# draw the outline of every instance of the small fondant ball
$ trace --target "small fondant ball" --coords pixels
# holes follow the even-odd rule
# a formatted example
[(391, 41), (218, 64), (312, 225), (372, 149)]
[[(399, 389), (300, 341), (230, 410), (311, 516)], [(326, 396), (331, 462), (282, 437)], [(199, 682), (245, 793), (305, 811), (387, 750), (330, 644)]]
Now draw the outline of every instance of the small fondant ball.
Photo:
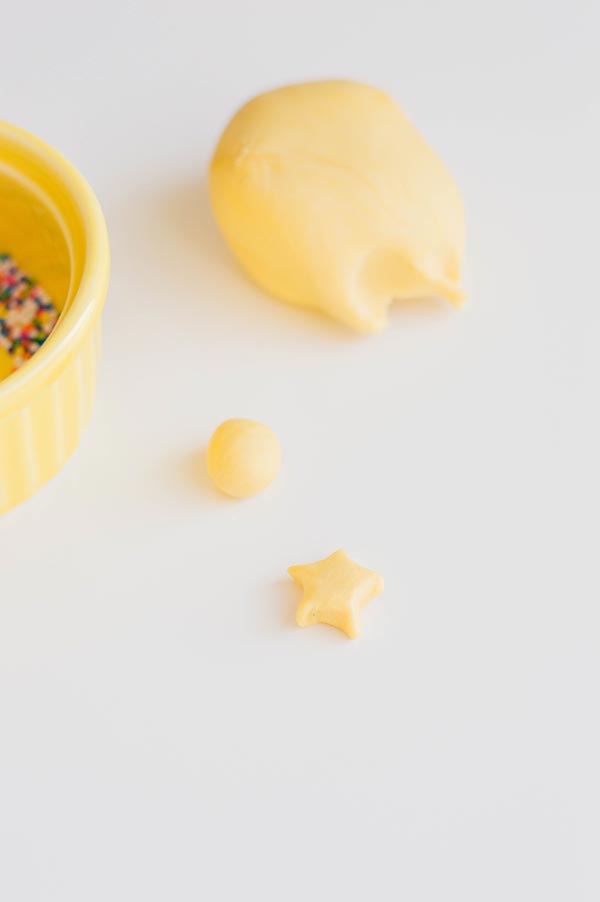
[(214, 484), (224, 493), (235, 498), (242, 498), (254, 495), (265, 489), (277, 476), (280, 466), (280, 447), (278, 439), (272, 430), (263, 424), (247, 419), (231, 419), (222, 423), (213, 434), (207, 450), (207, 466), (209, 475)]

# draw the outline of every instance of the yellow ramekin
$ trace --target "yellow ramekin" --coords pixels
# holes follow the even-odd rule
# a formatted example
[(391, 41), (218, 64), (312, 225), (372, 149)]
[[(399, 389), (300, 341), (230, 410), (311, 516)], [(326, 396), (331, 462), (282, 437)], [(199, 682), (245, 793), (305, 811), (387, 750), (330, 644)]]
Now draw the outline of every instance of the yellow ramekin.
[[(31, 211), (32, 196), (62, 234), (69, 259), (68, 286), (60, 304), (62, 311), (55, 329), (37, 353), (17, 371), (0, 381), (0, 515), (30, 496), (59, 471), (77, 446), (91, 411), (100, 343), (100, 316), (108, 286), (110, 263), (106, 226), (100, 206), (90, 186), (69, 162), (43, 141), (16, 127), (0, 122), (0, 177), (16, 186), (17, 202), (10, 209), (16, 220), (23, 219), (15, 228), (15, 239), (23, 246), (13, 253), (19, 264), (43, 285), (44, 272), (36, 272), (35, 259), (25, 260), (18, 257), (35, 256), (35, 211)], [(17, 203), (21, 185), (24, 201)], [(7, 247), (0, 250), (10, 252), (15, 249)]]

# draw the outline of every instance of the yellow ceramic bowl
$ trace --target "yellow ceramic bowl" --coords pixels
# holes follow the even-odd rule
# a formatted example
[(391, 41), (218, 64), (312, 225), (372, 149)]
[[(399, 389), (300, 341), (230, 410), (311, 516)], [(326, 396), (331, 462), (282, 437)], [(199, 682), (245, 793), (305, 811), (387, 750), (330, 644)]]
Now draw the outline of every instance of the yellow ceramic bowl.
[(109, 249), (105, 223), (98, 201), (85, 180), (59, 153), (36, 137), (0, 121), (0, 252), (10, 253), (19, 266), (46, 289), (62, 313), (56, 327), (39, 351), (17, 371), (9, 375), (0, 363), (0, 515), (31, 495), (60, 470), (77, 445), (92, 407), (100, 339), (100, 315), (108, 287), (109, 269)]

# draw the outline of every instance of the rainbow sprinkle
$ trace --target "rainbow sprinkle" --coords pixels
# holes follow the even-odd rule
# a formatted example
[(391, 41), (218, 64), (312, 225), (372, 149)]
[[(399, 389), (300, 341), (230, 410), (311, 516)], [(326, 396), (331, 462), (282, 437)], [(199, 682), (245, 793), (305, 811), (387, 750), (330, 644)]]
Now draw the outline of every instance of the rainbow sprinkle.
[(17, 267), (13, 259), (7, 254), (0, 253), (0, 348), (4, 348), (12, 358), (13, 370), (17, 369), (35, 353), (50, 334), (58, 319), (58, 311), (44, 290)]

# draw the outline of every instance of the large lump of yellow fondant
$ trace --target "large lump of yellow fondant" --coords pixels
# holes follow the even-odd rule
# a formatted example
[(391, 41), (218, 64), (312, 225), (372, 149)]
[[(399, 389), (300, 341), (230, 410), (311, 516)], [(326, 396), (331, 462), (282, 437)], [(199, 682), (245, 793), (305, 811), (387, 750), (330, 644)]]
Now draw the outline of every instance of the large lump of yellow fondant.
[(370, 86), (344, 81), (328, 81), (296, 85), (275, 90), (252, 99), (236, 114), (222, 134), (210, 167), (210, 193), (216, 220), (231, 249), (248, 274), (271, 295), (290, 303), (316, 309), (361, 332), (376, 332), (385, 325), (391, 300), (438, 296), (461, 302), (460, 269), (464, 238), (464, 220), (460, 194), (448, 170), (389, 96)]

